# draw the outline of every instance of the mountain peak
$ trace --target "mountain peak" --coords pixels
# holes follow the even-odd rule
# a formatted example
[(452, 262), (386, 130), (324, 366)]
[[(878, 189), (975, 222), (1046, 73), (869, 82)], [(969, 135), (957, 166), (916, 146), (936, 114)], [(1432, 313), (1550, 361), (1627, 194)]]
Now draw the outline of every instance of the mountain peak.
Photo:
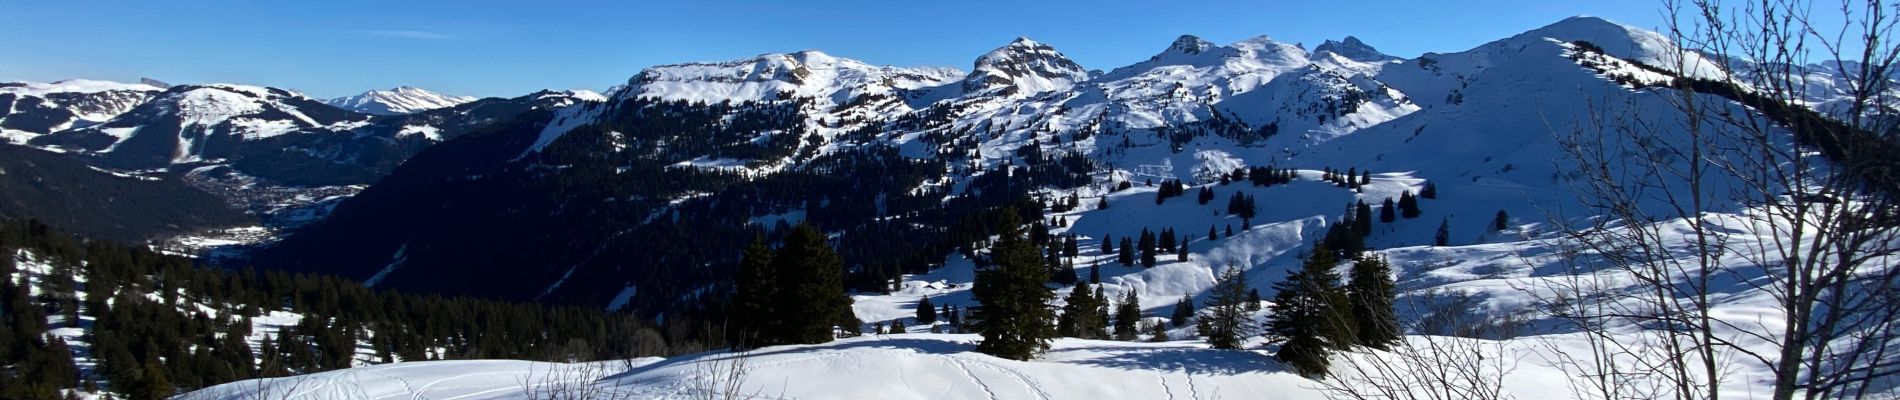
[(1181, 35), (1171, 44), (1165, 53), (1177, 53), (1189, 55), (1193, 55), (1198, 54), (1214, 47), (1214, 44), (1193, 35)]
[(971, 72), (964, 80), (962, 86), (964, 93), (975, 93), (1001, 89), (1007, 94), (1028, 94), (1065, 89), (1088, 78), (1088, 71), (1052, 47), (1025, 37), (1018, 37), (1012, 41), (978, 58)]
[(1314, 53), (1328, 52), (1350, 60), (1365, 62), (1371, 62), (1395, 60), (1399, 58), (1379, 52), (1371, 46), (1364, 43), (1359, 39), (1353, 36), (1347, 36), (1340, 41), (1328, 40), (1314, 48)]
[(384, 115), (406, 114), (441, 108), (449, 107), (476, 100), (474, 97), (445, 95), (413, 86), (404, 85), (386, 90), (370, 90), (358, 95), (325, 100), (326, 104), (347, 110), (369, 114)]

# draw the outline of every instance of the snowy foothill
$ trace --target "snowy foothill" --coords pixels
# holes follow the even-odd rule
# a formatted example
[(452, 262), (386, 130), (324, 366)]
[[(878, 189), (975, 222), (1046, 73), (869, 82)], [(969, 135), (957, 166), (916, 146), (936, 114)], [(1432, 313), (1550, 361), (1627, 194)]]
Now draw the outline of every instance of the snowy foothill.
[[(181, 397), (190, 400), (248, 399), (263, 393), (268, 398), (312, 399), (344, 397), (351, 398), (520, 399), (535, 398), (530, 392), (581, 385), (633, 399), (671, 399), (704, 398), (708, 390), (763, 398), (1012, 399), (1069, 399), (1092, 398), (1188, 399), (1252, 398), (1323, 399), (1325, 394), (1310, 381), (1280, 369), (1262, 351), (1213, 351), (1193, 342), (1137, 343), (1058, 339), (1042, 360), (1017, 362), (974, 352), (979, 336), (966, 334), (896, 334), (858, 337), (817, 345), (771, 347), (744, 353), (714, 352), (671, 357), (575, 364), (490, 360), (417, 362), (366, 367), (257, 382), (239, 382), (208, 388)], [(734, 367), (744, 370), (742, 377), (713, 382), (713, 375)]]

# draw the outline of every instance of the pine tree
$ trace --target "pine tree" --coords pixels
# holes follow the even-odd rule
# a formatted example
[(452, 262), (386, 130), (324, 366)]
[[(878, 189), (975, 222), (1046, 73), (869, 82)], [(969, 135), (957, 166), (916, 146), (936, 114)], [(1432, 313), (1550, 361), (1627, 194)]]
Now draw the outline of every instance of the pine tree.
[(1063, 256), (1072, 258), (1079, 256), (1079, 247), (1078, 240), (1074, 234), (1065, 235), (1065, 238), (1063, 244)]
[(1246, 311), (1246, 285), (1243, 274), (1236, 268), (1229, 268), (1219, 276), (1209, 294), (1208, 302), (1198, 318), (1200, 330), (1199, 334), (1215, 349), (1239, 349), (1244, 340), (1254, 334), (1252, 325)]
[(1244, 219), (1250, 219), (1256, 215), (1257, 210), (1254, 198), (1237, 191), (1230, 197), (1228, 208), (1228, 214), (1238, 216)]
[(1171, 338), (1165, 324), (1158, 323), (1150, 324), (1150, 342), (1160, 343), (1169, 341)]
[(1074, 287), (1066, 300), (1062, 314), (1058, 319), (1058, 331), (1060, 335), (1088, 339), (1106, 339), (1108, 335), (1109, 322), (1101, 317), (1104, 300), (1097, 297), (1096, 290), (1092, 290), (1086, 283)]
[(1355, 333), (1356, 344), (1377, 349), (1384, 349), (1399, 340), (1399, 330), (1397, 316), (1394, 310), (1395, 294), (1395, 285), (1388, 262), (1381, 256), (1366, 254), (1356, 260), (1351, 268), (1345, 289), (1350, 297), (1352, 315), (1356, 326)]
[[(772, 258), (771, 267), (777, 274), (777, 281), (781, 285), (776, 304), (798, 305), (787, 310), (780, 310), (785, 330), (781, 343), (813, 344), (827, 342), (834, 338), (834, 327), (853, 318), (851, 310), (851, 299), (844, 294), (842, 276), (842, 258), (827, 244), (825, 234), (809, 224), (801, 224), (794, 228), (782, 247)], [(1040, 261), (1031, 265), (1041, 270)], [(1030, 253), (1033, 260), (1034, 250), (1030, 246)]]
[(1258, 288), (1250, 288), (1247, 297), (1248, 311), (1252, 312), (1259, 311), (1261, 308), (1260, 303), (1264, 300), (1257, 289)]
[(1171, 317), (1171, 324), (1175, 327), (1183, 327), (1195, 314), (1194, 304), (1190, 295), (1184, 295), (1176, 304)]
[(757, 235), (744, 251), (738, 273), (735, 277), (735, 293), (732, 301), (734, 319), (740, 327), (740, 347), (782, 344), (784, 333), (776, 330), (784, 327), (779, 314), (775, 309), (779, 288), (772, 264), (771, 250), (767, 246), (762, 235)]
[(1503, 231), (1510, 227), (1510, 218), (1505, 210), (1500, 209), (1494, 217), (1491, 228), (1494, 232)]
[(1157, 259), (1156, 260), (1157, 244), (1156, 235), (1145, 228), (1140, 236), (1140, 240), (1139, 244), (1140, 250), (1140, 261), (1142, 266), (1150, 268), (1156, 265)]
[(1207, 241), (1213, 241), (1218, 239), (1218, 233), (1214, 226), (1210, 225), (1207, 235)]
[(1107, 255), (1111, 255), (1116, 254), (1114, 242), (1114, 238), (1111, 236), (1105, 237), (1102, 241), (1102, 254)]
[(1157, 247), (1159, 251), (1173, 251), (1177, 244), (1177, 238), (1172, 228), (1164, 228), (1158, 236), (1158, 240)]
[(1266, 328), (1269, 340), (1282, 344), (1275, 357), (1301, 373), (1310, 376), (1325, 376), (1328, 366), (1328, 356), (1332, 350), (1350, 346), (1353, 342), (1350, 330), (1353, 326), (1347, 298), (1337, 285), (1338, 277), (1333, 271), (1334, 263), (1333, 252), (1319, 245), (1308, 257), (1298, 270), (1290, 271), (1286, 279), (1274, 285), (1278, 291), (1272, 304)]
[(1434, 246), (1448, 246), (1450, 236), (1448, 223), (1448, 219), (1441, 219), (1441, 225), (1439, 226), (1434, 238)]
[(1396, 207), (1392, 198), (1388, 197), (1384, 200), (1379, 212), (1379, 221), (1383, 223), (1392, 223), (1396, 218)]
[(983, 338), (977, 347), (977, 351), (999, 357), (1017, 360), (1026, 360), (1045, 349), (1055, 333), (1051, 325), (1054, 316), (1046, 304), (1054, 296), (1044, 284), (1048, 281), (1047, 270), (1042, 267), (1034, 246), (1026, 241), (1020, 232), (1020, 220), (1013, 210), (1005, 210), (1001, 217), (1003, 233), (992, 250), (993, 267), (978, 272), (972, 292), (974, 298), (982, 304), (980, 330)]
[(1189, 260), (1189, 252), (1187, 242), (1181, 243), (1179, 248), (1176, 252), (1176, 261), (1181, 262), (1185, 262)]
[(1398, 203), (1400, 214), (1403, 218), (1409, 219), (1418, 217), (1421, 213), (1418, 204), (1417, 197), (1408, 191), (1401, 193)]
[(137, 384), (129, 394), (129, 398), (135, 400), (165, 400), (176, 394), (176, 390), (167, 378), (162, 368), (155, 362), (146, 362)]
[(1354, 229), (1361, 237), (1370, 235), (1372, 229), (1372, 211), (1370, 206), (1366, 203), (1362, 201), (1357, 201), (1354, 210)]
[(916, 321), (921, 324), (932, 324), (937, 322), (937, 309), (932, 303), (929, 296), (925, 295), (918, 303), (916, 307)]
[(1099, 285), (1101, 282), (1101, 266), (1099, 261), (1094, 261), (1090, 268), (1090, 276), (1089, 283)]
[(1115, 313), (1114, 332), (1115, 340), (1131, 341), (1136, 339), (1138, 326), (1142, 318), (1138, 295), (1135, 290), (1130, 289), (1118, 305)]
[(1437, 190), (1434, 182), (1426, 181), (1418, 196), (1427, 199), (1437, 199)]

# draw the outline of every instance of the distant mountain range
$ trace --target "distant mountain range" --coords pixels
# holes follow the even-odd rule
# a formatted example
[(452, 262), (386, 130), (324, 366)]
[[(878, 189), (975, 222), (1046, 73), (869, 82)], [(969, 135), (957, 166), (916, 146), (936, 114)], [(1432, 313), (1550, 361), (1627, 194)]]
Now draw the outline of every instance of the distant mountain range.
[(373, 90), (357, 95), (326, 100), (325, 103), (343, 109), (366, 114), (381, 115), (407, 114), (436, 109), (445, 108), (478, 100), (474, 97), (446, 95), (414, 87), (402, 86), (388, 90)]
[[(810, 221), (834, 233), (858, 290), (873, 290), (883, 281), (941, 260), (958, 246), (960, 219), (1028, 195), (1049, 202), (1069, 196), (1099, 200), (1117, 181), (1215, 183), (1238, 167), (1269, 166), (1404, 173), (1470, 197), (1457, 215), (1540, 215), (1541, 206), (1572, 203), (1552, 161), (1563, 157), (1553, 133), (1582, 122), (1594, 101), (1626, 102), (1658, 114), (1668, 103), (1623, 81), (1641, 65), (1690, 56), (1686, 77), (1718, 77), (1720, 63), (1674, 49), (1660, 34), (1580, 16), (1464, 51), (1407, 58), (1388, 55), (1351, 36), (1310, 48), (1261, 36), (1223, 45), (1183, 35), (1148, 60), (1102, 72), (1083, 67), (1047, 44), (1021, 37), (977, 58), (968, 72), (949, 68), (881, 66), (812, 51), (650, 67), (607, 93), (609, 100), (556, 109), (427, 149), (363, 193), (339, 205), (334, 214), (258, 254), (257, 262), (285, 268), (378, 278), (380, 287), (587, 304), (638, 304), (650, 312), (695, 308), (696, 294), (721, 283), (745, 241), (781, 222)], [(1428, 232), (1371, 239), (1382, 247), (1418, 244), (1431, 236)], [(1809, 92), (1815, 105), (1847, 95), (1843, 90)], [(1085, 232), (1084, 243), (1133, 232)], [(1337, 207), (1328, 204), (1306, 216), (1324, 216)]]
[[(653, 66), (604, 93), (544, 91), (510, 99), (451, 97), (407, 86), (326, 101), (282, 89), (223, 84), (170, 86), (83, 81), (0, 85), (0, 133), (15, 143), (56, 151), (106, 170), (192, 182), (247, 210), (283, 209), (280, 198), (333, 197), (284, 195), (305, 188), (368, 188), (335, 206), (335, 213), (257, 255), (268, 266), (342, 274), (418, 290), (604, 305), (638, 286), (630, 301), (654, 312), (690, 306), (692, 293), (718, 283), (741, 243), (778, 222), (812, 221), (841, 237), (855, 279), (870, 282), (895, 273), (892, 265), (940, 262), (958, 243), (943, 234), (971, 214), (1001, 207), (1022, 196), (1099, 198), (1120, 181), (1216, 182), (1236, 168), (1254, 166), (1402, 171), (1464, 193), (1484, 193), (1481, 207), (1534, 215), (1536, 202), (1569, 202), (1542, 194), (1558, 185), (1553, 119), (1574, 122), (1590, 107), (1585, 97), (1635, 102), (1633, 107), (1663, 107), (1631, 81), (1720, 76), (1731, 62), (1678, 51), (1660, 34), (1579, 16), (1460, 52), (1398, 58), (1350, 36), (1311, 47), (1260, 36), (1222, 45), (1184, 34), (1147, 60), (1107, 70), (1085, 68), (1050, 45), (1021, 37), (976, 58), (969, 68), (881, 66), (815, 51), (767, 54), (737, 60)], [(1837, 84), (1806, 91), (1808, 104), (1820, 110), (1851, 95)], [(1849, 66), (1803, 68), (1811, 82), (1837, 82)], [(1641, 69), (1689, 56), (1691, 69), (1660, 74)]]

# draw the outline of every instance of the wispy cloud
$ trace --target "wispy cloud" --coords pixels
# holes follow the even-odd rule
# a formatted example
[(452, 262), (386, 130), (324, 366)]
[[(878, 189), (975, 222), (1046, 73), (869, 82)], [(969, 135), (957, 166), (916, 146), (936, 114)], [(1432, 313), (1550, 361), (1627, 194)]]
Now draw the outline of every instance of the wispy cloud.
[(402, 39), (425, 40), (443, 40), (460, 38), (460, 36), (449, 34), (436, 32), (416, 30), (345, 30), (347, 33), (359, 35)]

